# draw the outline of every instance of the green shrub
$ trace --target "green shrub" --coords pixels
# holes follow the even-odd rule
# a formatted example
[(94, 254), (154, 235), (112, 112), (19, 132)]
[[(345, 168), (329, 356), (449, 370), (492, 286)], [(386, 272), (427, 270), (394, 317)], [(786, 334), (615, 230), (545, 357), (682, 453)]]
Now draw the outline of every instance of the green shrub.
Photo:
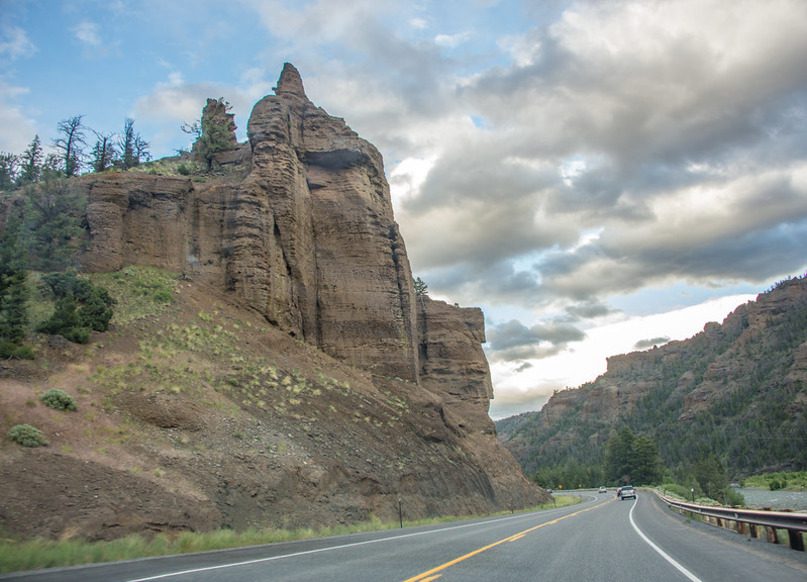
[(119, 325), (126, 325), (144, 317), (159, 313), (174, 301), (177, 282), (177, 274), (150, 267), (129, 266), (117, 272), (95, 274), (91, 278), (96, 285), (100, 285), (107, 289), (116, 301), (114, 319), (115, 323)]
[(191, 170), (187, 164), (183, 163), (177, 167), (177, 172), (181, 175), (186, 176), (191, 174)]
[(664, 491), (671, 493), (677, 496), (687, 500), (691, 500), (692, 494), (690, 488), (684, 486), (676, 483), (666, 483), (661, 486)]
[(38, 327), (38, 331), (56, 335), (61, 335), (70, 341), (77, 343), (87, 343), (91, 330), (106, 332), (113, 314), (112, 306), (116, 303), (105, 289), (97, 286), (73, 273), (53, 273), (42, 277), (43, 282), (48, 286), (56, 300), (55, 310), (51, 318)]
[(59, 389), (50, 389), (41, 396), (41, 401), (47, 406), (59, 410), (68, 410), (73, 411), (78, 410), (74, 400), (70, 395)]
[(743, 495), (739, 492), (731, 488), (727, 488), (725, 493), (725, 497), (726, 505), (731, 506), (736, 506), (745, 507), (745, 499)]
[(42, 432), (34, 426), (26, 424), (20, 424), (14, 426), (9, 430), (8, 435), (11, 440), (25, 447), (35, 447), (44, 446), (48, 444)]
[(0, 339), (0, 358), (30, 359), (34, 359), (35, 355), (33, 349), (29, 346), (24, 344), (20, 345), (11, 341)]

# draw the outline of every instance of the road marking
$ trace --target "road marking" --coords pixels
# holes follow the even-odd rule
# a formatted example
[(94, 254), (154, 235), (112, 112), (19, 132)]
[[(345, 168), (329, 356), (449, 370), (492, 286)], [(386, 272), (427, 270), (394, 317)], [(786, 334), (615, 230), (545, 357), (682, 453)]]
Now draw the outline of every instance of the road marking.
[(472, 557), (505, 543), (515, 541), (522, 538), (529, 533), (545, 527), (559, 523), (561, 521), (606, 505), (604, 504), (598, 504), (563, 516), (527, 529), (490, 544), (447, 562), (428, 571), (407, 579), (403, 582), (426, 582), (429, 580), (433, 580), (432, 575), (445, 570)]
[(238, 562), (172, 572), (146, 577), (129, 580), (128, 582), (146, 582), (184, 575), (215, 570), (273, 561), (354, 547), (403, 539), (467, 528), (481, 526), (504, 521), (510, 521), (524, 518), (532, 514), (524, 514), (522, 515), (510, 516), (465, 524), (418, 532), (358, 542), (287, 554)]
[(678, 570), (692, 582), (702, 582), (700, 579), (674, 559), (653, 542), (639, 529), (634, 520), (633, 515), (633, 511), (638, 503), (638, 499), (633, 505), (629, 513), (629, 519), (632, 526), (637, 533), (645, 542), (668, 562)]

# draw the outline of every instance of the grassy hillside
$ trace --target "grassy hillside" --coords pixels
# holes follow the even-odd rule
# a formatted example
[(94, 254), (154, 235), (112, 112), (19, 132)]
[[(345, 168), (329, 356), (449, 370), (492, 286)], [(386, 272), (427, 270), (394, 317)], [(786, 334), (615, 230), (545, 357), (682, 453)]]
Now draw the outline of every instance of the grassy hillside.
[[(445, 424), (439, 397), (409, 382), (374, 375), (343, 364), (270, 325), (262, 317), (201, 284), (158, 269), (131, 266), (117, 272), (91, 275), (92, 282), (109, 290), (116, 302), (109, 332), (93, 332), (88, 344), (75, 344), (56, 335), (30, 334), (34, 360), (8, 360), (0, 364), (0, 473), (0, 498), (15, 511), (0, 513), (0, 538), (19, 539), (40, 536), (51, 538), (115, 539), (129, 534), (259, 528), (319, 528), (376, 519), (394, 520), (402, 498), (406, 519), (496, 511), (486, 455), (496, 453), (487, 436), (465, 434)], [(6, 436), (12, 427), (23, 423), (38, 428), (48, 446), (24, 447)], [(40, 397), (50, 389), (62, 390), (76, 405), (76, 410), (60, 410), (45, 405)], [(31, 326), (49, 317), (53, 306), (33, 292)]]

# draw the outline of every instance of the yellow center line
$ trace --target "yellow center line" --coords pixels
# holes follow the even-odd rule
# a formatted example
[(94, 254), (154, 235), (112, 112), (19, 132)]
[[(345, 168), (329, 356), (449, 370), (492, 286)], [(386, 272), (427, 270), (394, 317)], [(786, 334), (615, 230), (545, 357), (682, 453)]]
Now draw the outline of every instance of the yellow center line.
[(432, 576), (449, 568), (450, 567), (502, 544), (520, 539), (532, 532), (547, 526), (556, 524), (563, 520), (570, 518), (603, 506), (604, 504), (598, 504), (543, 523), (532, 527), (480, 548), (447, 562), (428, 571), (407, 579), (403, 582), (428, 582), (437, 578)]

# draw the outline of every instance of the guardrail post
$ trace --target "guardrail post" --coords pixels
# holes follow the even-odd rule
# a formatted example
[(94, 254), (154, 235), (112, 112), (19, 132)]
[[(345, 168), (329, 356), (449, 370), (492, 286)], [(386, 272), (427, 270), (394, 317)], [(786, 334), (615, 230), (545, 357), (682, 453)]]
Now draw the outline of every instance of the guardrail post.
[(802, 551), (805, 551), (804, 541), (801, 532), (797, 530), (793, 530), (789, 529), (788, 532), (789, 541), (791, 549)]
[(756, 538), (758, 537), (757, 528), (755, 524), (748, 524), (750, 537), (752, 538)]
[(772, 527), (766, 527), (767, 535), (768, 542), (771, 543), (778, 544), (779, 542), (777, 533), (776, 528)]

